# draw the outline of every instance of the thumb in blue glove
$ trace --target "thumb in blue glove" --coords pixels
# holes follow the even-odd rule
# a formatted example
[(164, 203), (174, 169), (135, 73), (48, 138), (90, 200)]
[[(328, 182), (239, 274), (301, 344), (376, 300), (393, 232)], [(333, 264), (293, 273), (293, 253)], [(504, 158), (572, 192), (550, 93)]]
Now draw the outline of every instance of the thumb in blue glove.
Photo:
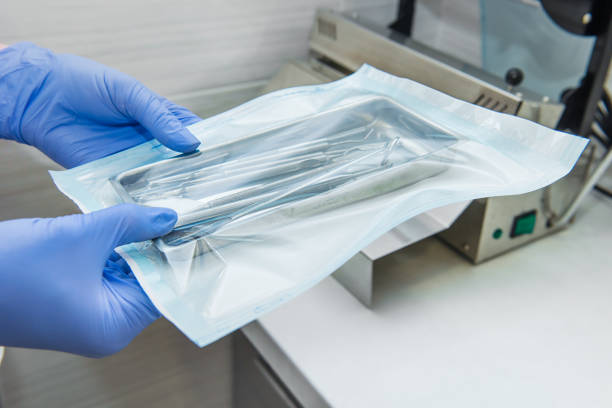
[(0, 236), (5, 238), (0, 250), (0, 345), (57, 350), (94, 357), (105, 356), (119, 351), (147, 326), (159, 317), (159, 313), (143, 291), (123, 259), (114, 252), (115, 247), (133, 242), (148, 240), (168, 233), (176, 223), (177, 215), (173, 210), (125, 204), (84, 215), (73, 215), (50, 219), (19, 219), (0, 223)]

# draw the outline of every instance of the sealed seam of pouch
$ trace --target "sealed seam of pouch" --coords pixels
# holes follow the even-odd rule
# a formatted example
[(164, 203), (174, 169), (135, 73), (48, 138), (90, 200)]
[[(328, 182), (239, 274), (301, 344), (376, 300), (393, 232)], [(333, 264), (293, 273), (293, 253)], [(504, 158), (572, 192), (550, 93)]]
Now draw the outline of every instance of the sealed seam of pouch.
[(118, 249), (157, 308), (194, 342), (203, 347), (313, 286), (382, 234), (417, 214), (451, 203), (484, 197), (525, 193), (546, 186), (570, 172), (588, 140), (552, 130), (526, 120), (488, 110), (458, 100), (407, 79), (398, 78), (366, 65), (354, 74), (333, 83), (277, 91), (188, 127), (203, 142), (198, 152), (182, 156), (153, 141), (70, 170), (51, 173), (57, 187), (87, 213), (124, 202), (174, 208), (180, 217), (172, 233), (152, 241), (126, 245)]

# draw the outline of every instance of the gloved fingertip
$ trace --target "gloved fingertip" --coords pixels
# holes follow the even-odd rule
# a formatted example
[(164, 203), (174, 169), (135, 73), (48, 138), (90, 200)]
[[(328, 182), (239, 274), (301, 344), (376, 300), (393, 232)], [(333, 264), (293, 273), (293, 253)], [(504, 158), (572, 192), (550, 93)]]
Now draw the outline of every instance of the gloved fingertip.
[(152, 224), (155, 231), (159, 236), (164, 235), (171, 231), (176, 223), (178, 219), (177, 213), (173, 210), (168, 208), (156, 207), (150, 207)]
[(99, 228), (108, 231), (112, 239), (109, 242), (109, 247), (111, 251), (118, 246), (134, 242), (139, 242), (153, 239), (166, 234), (172, 230), (177, 221), (178, 217), (176, 212), (169, 208), (143, 206), (134, 204), (122, 204), (106, 209), (91, 213), (92, 219), (96, 221), (92, 224), (94, 228)]
[(143, 86), (139, 84), (139, 88), (141, 97), (136, 99), (132, 98), (131, 105), (133, 108), (133, 114), (128, 116), (139, 122), (151, 135), (168, 148), (183, 153), (194, 151), (199, 146), (200, 142), (185, 126), (179, 118), (166, 108), (164, 101)]
[(183, 153), (188, 153), (194, 151), (200, 145), (200, 141), (191, 134), (187, 129), (184, 128), (180, 130), (173, 133), (164, 135), (164, 137), (158, 136), (157, 139), (163, 144), (167, 147), (175, 151)]
[(174, 150), (186, 153), (194, 151), (200, 144), (200, 142), (188, 129), (184, 128), (177, 132), (177, 137), (173, 138), (174, 142), (176, 148), (170, 147)]
[(186, 153), (192, 152), (196, 150), (199, 146), (200, 144), (199, 140), (198, 142), (188, 146), (184, 151)]

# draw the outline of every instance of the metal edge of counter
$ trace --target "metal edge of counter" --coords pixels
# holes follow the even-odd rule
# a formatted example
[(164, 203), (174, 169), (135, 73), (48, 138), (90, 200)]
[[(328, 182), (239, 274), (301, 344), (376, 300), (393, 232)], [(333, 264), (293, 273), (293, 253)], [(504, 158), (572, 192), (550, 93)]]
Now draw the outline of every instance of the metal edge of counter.
[(279, 346), (264, 329), (258, 321), (254, 321), (241, 329), (244, 334), (269, 365), (282, 380), (284, 385), (289, 389), (295, 398), (305, 407), (311, 407), (330, 408), (331, 406), (313, 387), (291, 360), (287, 357)]

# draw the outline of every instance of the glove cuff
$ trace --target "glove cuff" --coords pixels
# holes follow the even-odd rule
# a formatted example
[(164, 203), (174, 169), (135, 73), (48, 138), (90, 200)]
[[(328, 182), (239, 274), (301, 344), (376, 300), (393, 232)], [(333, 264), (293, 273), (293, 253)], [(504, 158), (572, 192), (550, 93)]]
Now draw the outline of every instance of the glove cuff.
[(21, 134), (21, 122), (29, 103), (39, 90), (46, 77), (50, 73), (54, 55), (50, 50), (42, 48), (28, 42), (21, 42), (0, 50), (0, 138), (10, 139), (26, 144)]

